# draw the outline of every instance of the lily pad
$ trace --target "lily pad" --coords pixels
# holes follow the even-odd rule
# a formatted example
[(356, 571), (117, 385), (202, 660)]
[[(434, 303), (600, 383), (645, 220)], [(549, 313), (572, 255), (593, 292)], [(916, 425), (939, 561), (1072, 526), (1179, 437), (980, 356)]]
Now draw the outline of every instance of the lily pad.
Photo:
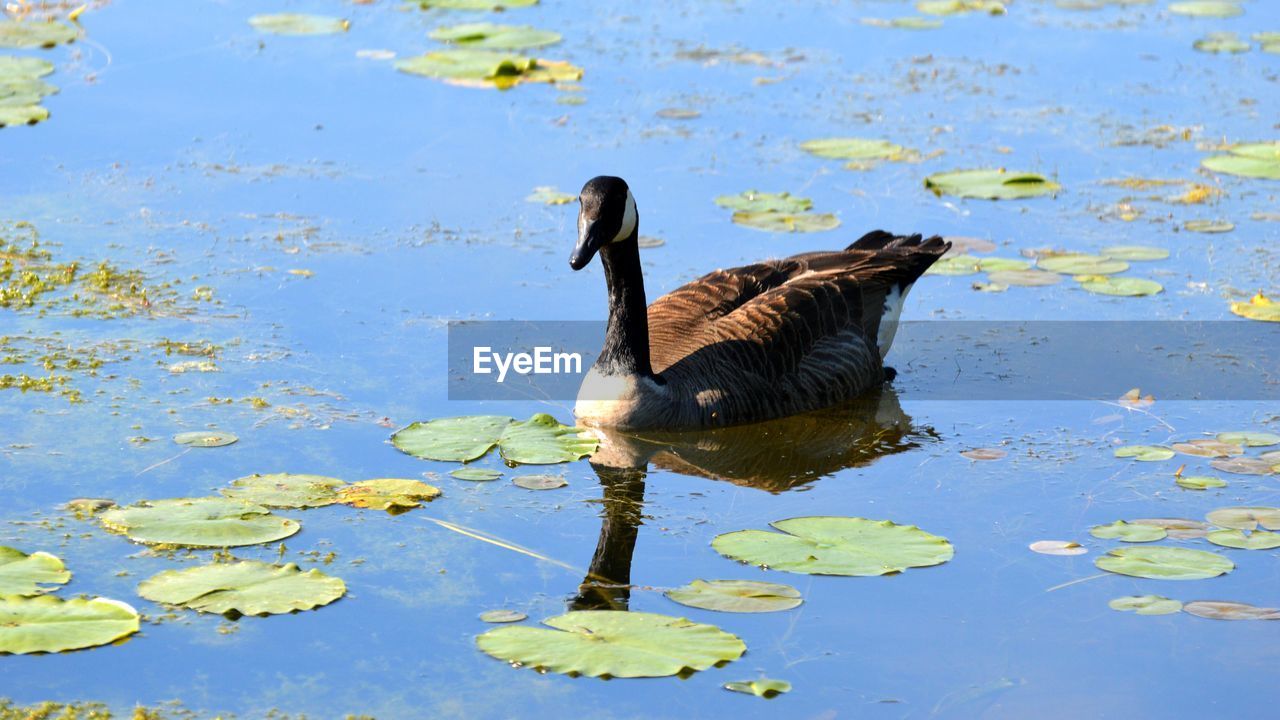
[(873, 576), (901, 572), (908, 568), (938, 565), (951, 559), (955, 551), (946, 539), (926, 532), (914, 526), (899, 525), (887, 520), (879, 521), (853, 517), (818, 517), (793, 518), (770, 523), (782, 533), (747, 530), (718, 535), (712, 542), (713, 549), (728, 557), (764, 567), (796, 573), (853, 576)]
[(527, 464), (552, 464), (577, 460), (594, 453), (598, 440), (580, 435), (580, 429), (562, 425), (548, 414), (536, 414), (526, 421), (520, 423), (506, 416), (479, 416), (448, 418), (413, 424), (395, 433), (392, 438), (393, 444), (403, 452), (426, 459), (464, 462), (480, 458), (495, 446), (500, 446), (503, 457), (509, 461)]
[(1235, 225), (1229, 221), (1200, 219), (1193, 219), (1184, 223), (1183, 228), (1188, 231), (1209, 234), (1220, 234), (1230, 232), (1235, 229)]
[(1232, 313), (1253, 320), (1272, 322), (1280, 322), (1280, 303), (1273, 302), (1266, 296), (1259, 293), (1247, 302), (1231, 302), (1230, 309)]
[(294, 535), (301, 527), (296, 521), (273, 515), (264, 507), (246, 501), (219, 497), (143, 501), (135, 505), (106, 510), (98, 518), (107, 529), (127, 535), (131, 540), (142, 543), (196, 547), (229, 547), (267, 543)]
[(1243, 14), (1244, 10), (1238, 3), (1221, 0), (1198, 0), (1183, 2), (1175, 2), (1169, 5), (1168, 9), (1171, 13), (1189, 16), (1225, 18), (1234, 17)]
[(0, 82), (43, 77), (53, 72), (55, 66), (50, 62), (40, 58), (21, 56), (0, 55)]
[(1218, 576), (1231, 571), (1236, 567), (1230, 560), (1211, 552), (1166, 546), (1117, 547), (1095, 561), (1095, 565), (1102, 570), (1129, 576), (1154, 579), (1181, 580), (1204, 579)]
[(1263, 506), (1238, 506), (1215, 509), (1207, 514), (1206, 519), (1214, 525), (1224, 528), (1252, 531), (1260, 527), (1270, 530), (1280, 530), (1280, 508)]
[(1211, 467), (1220, 471), (1234, 474), (1255, 475), (1269, 475), (1280, 471), (1280, 464), (1256, 458), (1244, 457), (1235, 457), (1233, 458), (1223, 458), (1215, 459), (1210, 462)]
[(1194, 49), (1204, 52), (1215, 53), (1241, 53), (1248, 52), (1252, 46), (1233, 32), (1210, 32), (1203, 38), (1193, 43)]
[(988, 278), (991, 283), (1008, 286), (1039, 287), (1054, 285), (1061, 282), (1062, 276), (1058, 274), (1041, 270), (1029, 269), (1025, 270), (998, 271), (989, 273)]
[(529, 7), (537, 4), (539, 0), (417, 0), (418, 5), (424, 9), (436, 8), (447, 9), (487, 11), (499, 11), (511, 8)]
[(762, 698), (769, 699), (790, 691), (793, 687), (788, 681), (765, 678), (751, 681), (738, 681), (726, 683), (723, 687), (729, 691), (755, 695)]
[(344, 486), (338, 492), (338, 498), (340, 502), (359, 508), (383, 510), (394, 513), (399, 510), (406, 510), (420, 506), (421, 501), (430, 501), (441, 494), (440, 490), (426, 483), (412, 479), (382, 478), (360, 481)]
[(998, 448), (976, 448), (960, 452), (960, 455), (969, 459), (977, 461), (992, 461), (1002, 459), (1007, 456), (1007, 452)]
[(1149, 296), (1163, 292), (1163, 287), (1160, 283), (1145, 279), (1125, 277), (1113, 277), (1105, 276), (1091, 276), (1088, 280), (1081, 282), (1080, 287), (1085, 290), (1097, 294), (1127, 297)]
[(168, 570), (155, 575), (139, 584), (137, 593), (146, 599), (165, 604), (186, 607), (200, 612), (239, 615), (266, 615), (308, 610), (331, 603), (345, 594), (346, 588), (342, 580), (314, 569), (304, 572), (292, 563), (281, 566), (246, 560), (229, 563), (217, 563), (179, 570)]
[(1125, 542), (1149, 542), (1161, 540), (1167, 536), (1167, 532), (1162, 528), (1156, 526), (1140, 524), (1131, 524), (1121, 519), (1110, 524), (1094, 526), (1089, 533), (1093, 536), (1102, 539), (1118, 539)]
[(248, 23), (261, 32), (282, 35), (314, 35), (335, 34), (345, 32), (350, 28), (350, 22), (346, 19), (317, 15), (294, 13), (283, 13), (279, 14), (263, 14), (251, 16)]
[(492, 49), (520, 49), (546, 46), (560, 42), (562, 36), (558, 33), (536, 29), (530, 26), (505, 25), (483, 22), (436, 28), (428, 35), (431, 39), (468, 47)]
[(1182, 518), (1146, 518), (1129, 521), (1133, 524), (1151, 525), (1163, 528), (1170, 539), (1192, 539), (1205, 537), (1212, 528), (1208, 523)]
[(215, 431), (194, 431), (181, 433), (173, 436), (173, 441), (180, 445), (203, 448), (210, 448), (226, 446), (237, 442), (239, 438), (232, 433)]
[(48, 119), (49, 111), (41, 105), (30, 104), (11, 106), (0, 106), (0, 127), (36, 124)]
[(900, 157), (906, 150), (903, 146), (881, 139), (870, 139), (850, 137), (835, 137), (805, 141), (800, 144), (801, 149), (819, 157), (835, 159), (860, 160), (872, 160), (876, 159), (891, 160)]
[(733, 214), (732, 221), (737, 224), (756, 229), (772, 232), (815, 232), (832, 230), (840, 226), (840, 221), (835, 215), (827, 213), (800, 213), (796, 214), (773, 211), (754, 212), (750, 211), (738, 211)]
[(526, 196), (525, 200), (528, 202), (538, 203), (552, 206), (557, 205), (563, 205), (571, 203), (577, 199), (574, 195), (560, 191), (552, 186), (537, 186), (530, 195)]
[(13, 595), (0, 597), (0, 653), (23, 654), (41, 652), (52, 653), (104, 645), (139, 631), (139, 616), (131, 606), (119, 601), (102, 598), (64, 600), (54, 596), (47, 595), (28, 598)]
[(1074, 541), (1042, 540), (1031, 543), (1028, 548), (1033, 551), (1042, 554), (1060, 556), (1072, 556), (1084, 554), (1088, 552), (1087, 548)]
[(340, 479), (316, 475), (281, 473), (271, 474), (255, 474), (232, 481), (232, 487), (221, 491), (224, 496), (256, 503), (269, 508), (299, 508), (327, 506), (338, 502), (337, 490), (347, 484)]
[(1280, 434), (1254, 431), (1234, 431), (1220, 433), (1215, 437), (1220, 442), (1253, 447), (1263, 447), (1280, 444)]
[(539, 474), (537, 475), (524, 475), (513, 478), (512, 482), (517, 486), (531, 490), (548, 490), (557, 489), (568, 485), (563, 476)]
[(1061, 254), (1044, 256), (1038, 259), (1036, 264), (1039, 269), (1052, 272), (1073, 275), (1107, 275), (1123, 272), (1129, 269), (1129, 264), (1125, 261), (1103, 257), (1098, 255), (1080, 254)]
[(1191, 440), (1185, 443), (1175, 443), (1170, 447), (1179, 453), (1196, 456), (1214, 458), (1236, 456), (1243, 454), (1243, 447), (1239, 444), (1223, 442), (1215, 439), (1200, 438)]
[(78, 36), (79, 32), (75, 27), (58, 22), (46, 22), (34, 20), (0, 20), (0, 47), (15, 48), (52, 48), (60, 44), (73, 42)]
[(1172, 449), (1161, 446), (1134, 445), (1116, 448), (1113, 455), (1118, 458), (1131, 458), (1141, 461), (1161, 461), (1173, 458), (1175, 454)]
[(724, 195), (716, 198), (715, 202), (718, 206), (735, 210), (757, 212), (774, 211), (784, 213), (799, 213), (807, 211), (812, 208), (812, 201), (808, 198), (793, 196), (789, 192), (771, 193), (763, 193), (752, 190), (748, 190), (736, 195)]
[(742, 580), (717, 580), (707, 581), (696, 579), (687, 585), (667, 591), (665, 597), (683, 605), (709, 610), (725, 612), (756, 613), (782, 611), (799, 606), (802, 602), (801, 593), (793, 587), (783, 584)]
[(512, 610), (502, 609), (498, 610), (485, 611), (478, 616), (480, 620), (487, 623), (501, 624), (524, 621), (528, 617), (525, 613)]
[(1141, 596), (1129, 596), (1116, 598), (1108, 602), (1109, 607), (1115, 610), (1125, 612), (1133, 612), (1139, 615), (1164, 615), (1180, 612), (1183, 608), (1183, 604), (1179, 601), (1156, 595), (1143, 595)]
[(476, 468), (464, 467), (450, 471), (450, 476), (460, 480), (479, 482), (484, 482), (493, 481), (498, 479), (503, 475), (500, 471), (484, 468)]
[(995, 200), (1029, 198), (1056, 193), (1062, 186), (1035, 173), (1007, 172), (1002, 169), (981, 169), (949, 172), (930, 175), (925, 180), (925, 187), (940, 196), (945, 194), (961, 197)]
[(549, 83), (575, 81), (582, 78), (582, 69), (567, 63), (519, 56), (492, 50), (459, 48), (432, 52), (396, 61), (395, 68), (402, 72), (439, 79), (452, 83), (472, 87), (492, 87), (505, 90), (523, 83)]
[(51, 591), (68, 582), (71, 576), (60, 559), (48, 553), (39, 551), (29, 554), (10, 547), (0, 546), (0, 596), (7, 595), (31, 596)]
[(1138, 245), (1119, 245), (1103, 248), (1099, 254), (1106, 258), (1125, 261), (1153, 261), (1166, 259), (1171, 255), (1167, 249), (1155, 247)]
[(1219, 478), (1211, 476), (1178, 476), (1174, 479), (1177, 485), (1186, 489), (1202, 491), (1212, 488), (1218, 488), (1225, 487), (1229, 484)]
[(914, 16), (906, 16), (889, 19), (867, 18), (862, 19), (863, 24), (879, 27), (913, 30), (931, 30), (943, 27), (943, 21), (939, 19)]
[(1242, 603), (1223, 601), (1193, 601), (1183, 606), (1183, 611), (1189, 614), (1208, 619), (1227, 620), (1280, 620), (1280, 609), (1259, 607)]
[(979, 270), (979, 258), (963, 254), (943, 258), (935, 262), (926, 270), (926, 274), (948, 276), (963, 276), (977, 274)]
[(1221, 546), (1239, 549), (1264, 550), (1280, 547), (1280, 533), (1271, 532), (1264, 530), (1247, 531), (1236, 529), (1224, 529), (1208, 533), (1207, 538), (1210, 542)]
[(1004, 3), (999, 0), (919, 0), (916, 4), (917, 10), (923, 13), (937, 15), (949, 15), (976, 12), (986, 13), (992, 15), (1004, 15), (1007, 11)]
[(1237, 145), (1228, 150), (1229, 154), (1212, 156), (1203, 160), (1201, 164), (1206, 168), (1215, 172), (1253, 178), (1272, 179), (1280, 179), (1280, 142), (1269, 142)]
[(495, 628), (478, 636), (476, 642), (480, 650), (500, 660), (557, 673), (615, 678), (672, 676), (687, 670), (704, 670), (719, 663), (738, 659), (746, 650), (745, 644), (737, 637), (714, 626), (654, 613), (617, 611), (574, 611), (542, 621), (552, 629), (517, 626)]

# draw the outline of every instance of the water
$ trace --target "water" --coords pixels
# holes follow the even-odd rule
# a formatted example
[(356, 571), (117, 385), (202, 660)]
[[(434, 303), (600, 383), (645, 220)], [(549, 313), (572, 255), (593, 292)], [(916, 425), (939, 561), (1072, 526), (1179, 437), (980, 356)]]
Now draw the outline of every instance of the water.
[[(1081, 13), (1023, 0), (1006, 17), (956, 16), (929, 33), (866, 27), (860, 19), (911, 14), (908, 2), (550, 2), (494, 18), (315, 1), (280, 8), (349, 16), (353, 29), (340, 37), (260, 37), (244, 22), (261, 4), (117, 2), (84, 14), (85, 40), (41, 55), (58, 64), (47, 123), (0, 130), (0, 220), (33, 222), (62, 258), (114, 262), (175, 286), (192, 314), (96, 319), (0, 310), (0, 335), (52, 338), (65, 345), (129, 341), (97, 377), (71, 373), (86, 402), (0, 390), (2, 543), (58, 553), (76, 576), (65, 592), (120, 597), (159, 621), (120, 646), (51, 656), (3, 657), (0, 694), (20, 701), (93, 699), (121, 708), (175, 699), (201, 712), (257, 717), (271, 709), (317, 717), (683, 716), (952, 718), (1222, 716), (1261, 709), (1280, 648), (1280, 626), (1114, 613), (1106, 601), (1129, 593), (1278, 604), (1276, 551), (1224, 551), (1239, 567), (1225, 578), (1183, 583), (1096, 576), (1092, 560), (1116, 544), (1088, 538), (1088, 527), (1126, 517), (1200, 517), (1215, 506), (1280, 503), (1275, 479), (1223, 474), (1230, 487), (1196, 494), (1172, 485), (1176, 463), (1207, 470), (1195, 457), (1144, 465), (1111, 458), (1113, 444), (1164, 443), (1222, 430), (1276, 427), (1274, 402), (1160, 402), (1143, 413), (1088, 401), (930, 401), (924, 369), (898, 357), (901, 444), (860, 464), (827, 457), (751, 472), (712, 453), (700, 470), (654, 462), (644, 480), (643, 519), (631, 558), (631, 608), (709, 621), (741, 636), (750, 650), (740, 661), (681, 680), (603, 681), (517, 671), (474, 650), (479, 611), (510, 606), (538, 619), (561, 613), (576, 595), (602, 529), (602, 484), (587, 462), (564, 466), (570, 487), (546, 493), (449, 479), (446, 465), (403, 456), (385, 443), (391, 429), (419, 419), (482, 412), (570, 416), (567, 402), (448, 402), (445, 389), (447, 319), (594, 320), (605, 313), (599, 265), (575, 275), (566, 268), (575, 207), (542, 207), (522, 200), (538, 184), (572, 191), (596, 173), (626, 176), (639, 200), (642, 233), (667, 240), (644, 254), (647, 285), (653, 297), (711, 268), (846, 243), (872, 227), (992, 238), (1003, 256), (1042, 246), (1088, 251), (1119, 242), (1163, 245), (1174, 257), (1130, 273), (1162, 281), (1167, 292), (1151, 298), (1111, 299), (1062, 286), (973, 293), (970, 277), (924, 279), (908, 300), (905, 318), (984, 320), (1226, 320), (1228, 299), (1276, 289), (1277, 224), (1250, 215), (1276, 210), (1275, 183), (1198, 174), (1199, 142), (1276, 138), (1280, 55), (1205, 55), (1190, 48), (1207, 30), (1280, 31), (1280, 10), (1258, 1), (1230, 21), (1169, 16), (1158, 4)], [(236, 621), (165, 611), (135, 596), (136, 583), (159, 570), (207, 561), (208, 552), (159, 557), (57, 509), (77, 495), (134, 499), (207, 495), (239, 475), (283, 470), (356, 479), (435, 472), (446, 497), (400, 517), (338, 508), (284, 513), (305, 523), (285, 555), (345, 578), (349, 597), (312, 613)], [(715, 534), (811, 513), (890, 518), (948, 537), (957, 549), (953, 562), (888, 578), (829, 578), (761, 572), (720, 558), (708, 546)], [(433, 48), (428, 29), (475, 18), (529, 24), (562, 32), (566, 41), (542, 54), (585, 66), (585, 106), (558, 105), (556, 89), (467, 90), (397, 73), (355, 51), (386, 48), (406, 56)], [(658, 592), (698, 577), (765, 579), (795, 584), (806, 596), (800, 609), (757, 618), (677, 607)], [(732, 225), (711, 198), (752, 188), (803, 194), (845, 223), (833, 233), (777, 237)], [(985, 165), (1053, 174), (1066, 188), (1059, 198), (995, 203), (934, 198), (920, 187), (926, 173)], [(795, 149), (800, 140), (843, 134), (888, 138), (941, 157), (854, 173)], [(1129, 176), (1199, 180), (1227, 192), (1210, 205), (1171, 205), (1098, 181)], [(160, 339), (215, 343), (219, 373), (170, 373)], [(182, 454), (169, 435), (212, 425), (239, 434), (237, 445)], [(577, 568), (568, 570), (442, 529), (428, 515), (493, 534)], [(769, 702), (718, 690), (721, 683), (763, 676), (792, 680), (794, 692)], [(1159, 146), (1114, 144), (1119, 138), (1164, 124), (1192, 128), (1195, 140)], [(676, 53), (702, 46), (760, 52), (767, 65), (683, 60)], [(1037, 539), (1080, 539), (1092, 552), (1072, 559), (1035, 555), (1025, 547)], [(1188, 218), (1230, 218), (1237, 230), (1221, 236), (1180, 231)], [(1132, 223), (1100, 217), (1127, 196), (1146, 212)], [(974, 464), (959, 451), (1005, 443), (1006, 460)], [(691, 122), (655, 117), (665, 106), (701, 110)], [(275, 559), (276, 546), (236, 550), (237, 557)], [(214, 303), (190, 299), (195, 286), (212, 287)], [(1256, 324), (1260, 344), (1276, 340), (1271, 327)]]

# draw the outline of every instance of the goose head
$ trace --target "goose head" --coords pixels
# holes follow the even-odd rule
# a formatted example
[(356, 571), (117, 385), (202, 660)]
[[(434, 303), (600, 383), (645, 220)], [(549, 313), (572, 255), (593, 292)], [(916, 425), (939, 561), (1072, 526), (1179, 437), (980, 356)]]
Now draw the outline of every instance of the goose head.
[(638, 217), (635, 202), (626, 182), (618, 177), (600, 176), (592, 179), (585, 184), (579, 196), (580, 208), (578, 219), (578, 241), (570, 257), (570, 265), (573, 270), (579, 270), (586, 266), (594, 255), (607, 245), (625, 241), (633, 237), (636, 232)]

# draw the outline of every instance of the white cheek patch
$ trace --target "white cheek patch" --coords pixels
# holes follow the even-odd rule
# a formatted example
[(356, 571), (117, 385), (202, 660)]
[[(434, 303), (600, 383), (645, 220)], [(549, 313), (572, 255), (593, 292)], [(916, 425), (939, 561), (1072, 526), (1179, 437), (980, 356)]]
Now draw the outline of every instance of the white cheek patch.
[(630, 191), (628, 190), (624, 215), (619, 232), (612, 242), (619, 242), (625, 240), (630, 237), (635, 230), (637, 221), (637, 212), (634, 199)]

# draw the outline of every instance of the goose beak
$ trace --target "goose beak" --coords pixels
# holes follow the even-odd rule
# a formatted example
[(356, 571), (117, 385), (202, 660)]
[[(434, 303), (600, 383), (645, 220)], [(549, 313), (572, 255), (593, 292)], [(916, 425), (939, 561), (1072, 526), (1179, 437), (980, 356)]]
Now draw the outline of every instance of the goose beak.
[(596, 223), (591, 223), (583, 225), (580, 231), (578, 241), (570, 257), (569, 263), (571, 268), (576, 271), (581, 269), (587, 265), (603, 244), (599, 235), (596, 231)]

